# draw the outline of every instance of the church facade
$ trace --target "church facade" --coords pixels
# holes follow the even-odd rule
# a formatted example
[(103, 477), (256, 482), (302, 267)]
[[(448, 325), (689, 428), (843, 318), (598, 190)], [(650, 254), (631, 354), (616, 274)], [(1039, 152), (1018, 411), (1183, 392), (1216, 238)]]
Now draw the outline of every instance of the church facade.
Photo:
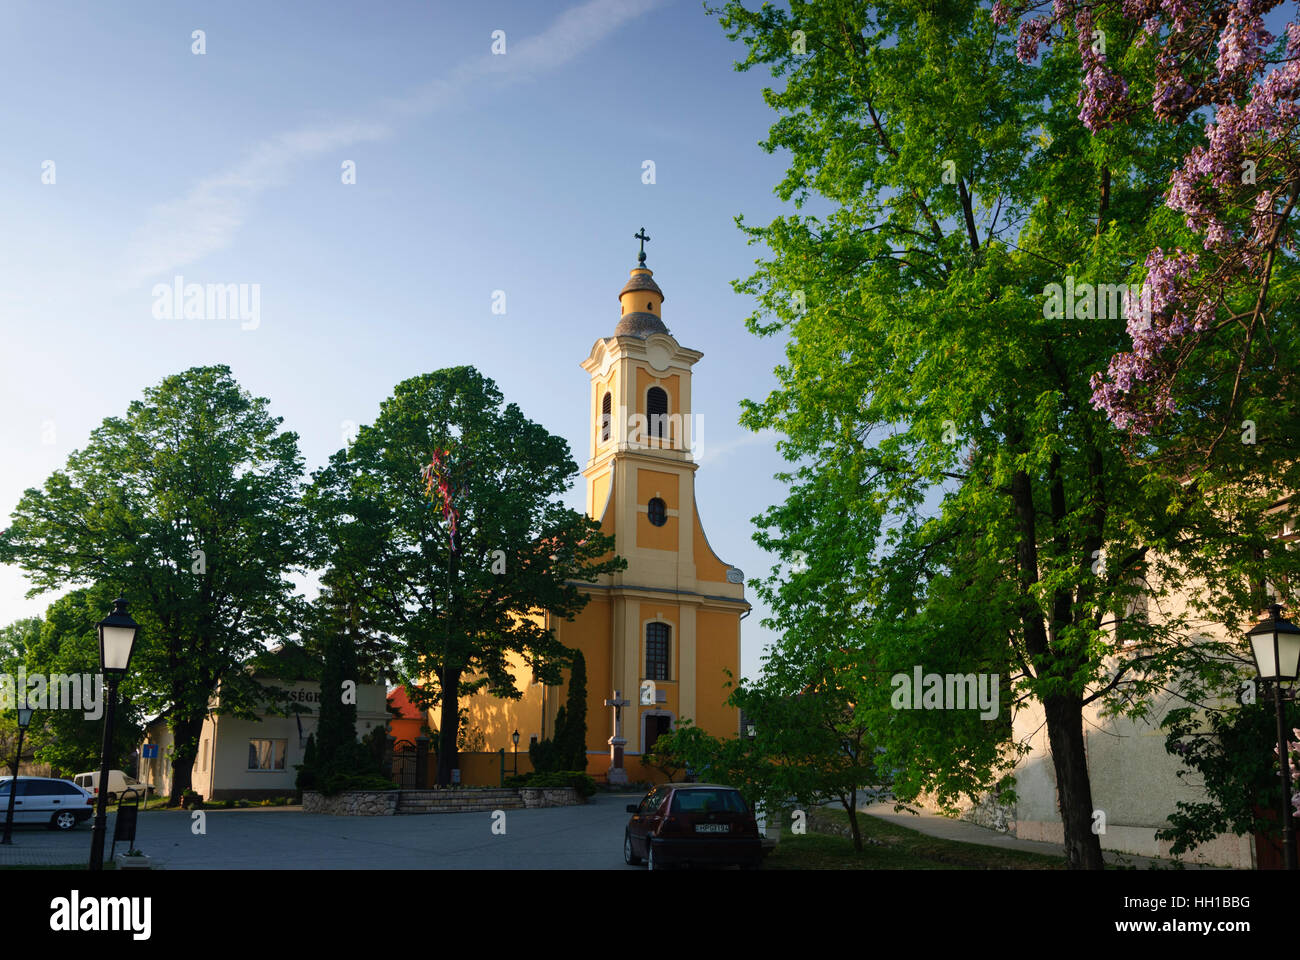
[[(624, 775), (609, 770), (620, 760), (631, 782), (663, 780), (665, 775), (640, 761), (657, 737), (685, 718), (718, 738), (739, 733), (739, 710), (726, 705), (731, 676), (740, 676), (741, 619), (749, 613), (741, 571), (723, 561), (708, 543), (696, 501), (693, 441), (692, 370), (703, 354), (679, 344), (662, 321), (663, 294), (644, 262), (644, 251), (619, 295), (620, 317), (612, 335), (598, 339), (581, 365), (591, 382), (587, 420), (591, 454), (584, 472), (587, 512), (615, 542), (615, 553), (627, 561), (626, 569), (581, 586), (590, 600), (572, 622), (544, 613), (546, 625), (563, 645), (583, 652), (587, 671), (587, 772), (600, 780), (622, 781)], [(528, 741), (552, 736), (557, 711), (567, 698), (567, 683), (554, 687), (533, 683), (529, 668), (516, 658), (513, 670), (522, 698), (512, 702), (480, 693), (461, 698), (472, 752), (461, 753), (461, 783), (497, 784), (502, 747), (507, 755), (507, 771), (527, 772)], [(628, 701), (619, 711), (620, 738), (610, 701)], [(520, 733), (517, 759), (511, 734)]]

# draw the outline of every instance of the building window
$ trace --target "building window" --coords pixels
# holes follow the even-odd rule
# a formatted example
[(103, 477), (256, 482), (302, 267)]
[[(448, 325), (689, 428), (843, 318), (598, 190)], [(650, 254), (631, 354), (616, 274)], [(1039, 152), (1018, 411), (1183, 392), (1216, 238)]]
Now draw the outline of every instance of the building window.
[(646, 678), (658, 681), (669, 681), (669, 654), (670, 626), (663, 623), (649, 623), (646, 628)]
[(656, 497), (650, 500), (647, 507), (648, 517), (652, 525), (659, 526), (663, 526), (667, 521), (666, 504), (662, 499)]
[(668, 398), (666, 392), (658, 387), (651, 387), (647, 394), (647, 411), (650, 436), (662, 439), (666, 437), (668, 426)]
[(602, 403), (601, 432), (601, 442), (609, 441), (611, 432), (612, 406), (612, 394), (606, 391)]
[(201, 755), (200, 770), (205, 773), (208, 769), (208, 754), (209, 740), (207, 739), (203, 739), (201, 747)]
[(249, 739), (249, 770), (284, 770), (286, 761), (287, 739)]

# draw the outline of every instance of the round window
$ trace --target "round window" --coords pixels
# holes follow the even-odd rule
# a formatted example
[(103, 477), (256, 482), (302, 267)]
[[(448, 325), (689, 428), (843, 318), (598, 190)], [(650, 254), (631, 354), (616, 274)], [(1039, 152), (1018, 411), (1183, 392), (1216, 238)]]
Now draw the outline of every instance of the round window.
[(656, 526), (663, 526), (667, 521), (666, 504), (661, 498), (652, 498), (648, 504), (648, 516), (651, 523)]

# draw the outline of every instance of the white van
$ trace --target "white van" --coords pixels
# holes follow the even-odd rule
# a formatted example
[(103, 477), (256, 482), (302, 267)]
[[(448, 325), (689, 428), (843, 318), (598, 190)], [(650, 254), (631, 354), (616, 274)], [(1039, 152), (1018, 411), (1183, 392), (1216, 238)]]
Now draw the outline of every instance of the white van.
[[(129, 792), (142, 802), (147, 799), (147, 786), (119, 770), (109, 770), (109, 780), (108, 801), (113, 802)], [(99, 771), (77, 774), (73, 779), (74, 783), (89, 792), (94, 796), (98, 796)]]

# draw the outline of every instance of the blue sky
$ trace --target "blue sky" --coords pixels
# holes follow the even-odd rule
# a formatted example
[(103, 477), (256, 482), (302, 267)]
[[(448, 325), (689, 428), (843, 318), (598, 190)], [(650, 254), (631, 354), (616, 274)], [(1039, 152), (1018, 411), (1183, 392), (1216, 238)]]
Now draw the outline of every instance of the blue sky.
[[(618, 292), (635, 262), (639, 226), (651, 234), (647, 260), (665, 293), (664, 320), (681, 343), (705, 354), (695, 369), (694, 406), (705, 427), (697, 497), (708, 537), (722, 558), (754, 577), (775, 562), (752, 542), (750, 519), (784, 496), (772, 437), (752, 435), (737, 424), (740, 399), (768, 393), (783, 344), (755, 339), (742, 325), (753, 304), (730, 289), (764, 251), (746, 245), (733, 217), (764, 223), (783, 210), (773, 193), (783, 162), (756, 147), (775, 117), (760, 98), (767, 74), (733, 71), (743, 52), (695, 2), (592, 0), (585, 2), (317, 4), (11, 3), (0, 9), (0, 76), (10, 93), (0, 104), (6, 147), (0, 156), (0, 313), (5, 349), (0, 352), (0, 510), (6, 518), (26, 488), (40, 485), (105, 416), (118, 415), (149, 385), (190, 366), (223, 363), (297, 433), (310, 470), (341, 446), (344, 421), (369, 422), (395, 384), (411, 375), (458, 364), (476, 365), (533, 419), (567, 439), (579, 467), (587, 461), (588, 382), (578, 364), (618, 320)], [(255, 329), (234, 319), (157, 319), (152, 289), (179, 275), (188, 283), (258, 284), (261, 305)], [(0, 623), (42, 612), (50, 597), (28, 599), (20, 571), (0, 567)], [(744, 623), (742, 670), (754, 676), (767, 635), (756, 610)], [(495, 290), (506, 292), (506, 314), (490, 311)], [(356, 184), (342, 184), (343, 162), (355, 162)], [(505, 31), (505, 55), (490, 52), (497, 30)], [(642, 183), (643, 161), (655, 163), (655, 183)], [(204, 30), (204, 54), (192, 53), (194, 30)]]

